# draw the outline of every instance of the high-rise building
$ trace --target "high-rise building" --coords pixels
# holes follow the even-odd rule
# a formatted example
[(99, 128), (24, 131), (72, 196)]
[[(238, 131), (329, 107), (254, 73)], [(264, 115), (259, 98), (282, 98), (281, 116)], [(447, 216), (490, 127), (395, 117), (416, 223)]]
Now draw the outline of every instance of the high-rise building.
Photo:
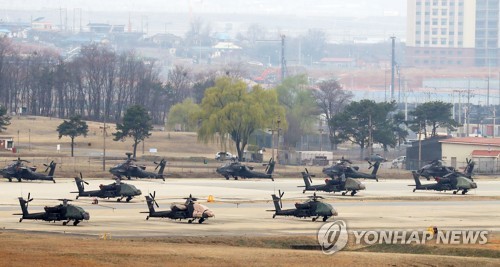
[(447, 67), (498, 66), (499, 30), (499, 0), (408, 0), (408, 13), (406, 55), (406, 64), (410, 66), (441, 67)]

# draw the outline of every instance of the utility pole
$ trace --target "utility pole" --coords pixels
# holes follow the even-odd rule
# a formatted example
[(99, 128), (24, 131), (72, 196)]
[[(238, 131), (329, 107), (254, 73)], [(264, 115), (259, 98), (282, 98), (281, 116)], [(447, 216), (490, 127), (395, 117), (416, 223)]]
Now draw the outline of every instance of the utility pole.
[(421, 147), (421, 137), (422, 125), (420, 121), (419, 123), (418, 140), (418, 169), (422, 168), (421, 167), (422, 156)]
[(368, 148), (368, 153), (367, 157), (370, 158), (373, 153), (372, 138), (372, 116), (373, 115), (369, 114), (369, 131)]
[[(276, 42), (280, 41), (281, 43), (281, 51), (280, 55), (281, 59), (280, 58), (281, 77), (281, 81), (283, 81), (285, 79), (286, 75), (286, 66), (285, 47), (285, 37), (286, 37), (283, 33), (278, 41), (277, 39), (271, 40), (267, 39), (263, 40), (256, 40), (256, 42)], [(270, 58), (269, 56), (269, 60), (270, 62)]]
[(322, 151), (322, 136), (323, 130), (322, 123), (322, 119), (320, 116), (319, 124), (319, 128), (318, 130), (320, 135), (319, 136), (319, 141), (320, 151)]
[(286, 67), (285, 50), (285, 36), (283, 33), (281, 36), (281, 81), (283, 82), (286, 76)]
[(268, 131), (271, 131), (272, 136), (271, 137), (271, 147), (273, 161), (274, 159), (274, 134), (276, 130), (274, 127), (274, 119), (272, 122), (272, 128)]
[(470, 96), (471, 98), (470, 91), (470, 77), (468, 80), (467, 98), (467, 107), (465, 117), (466, 115), (466, 137), (470, 136), (469, 135), (469, 122), (470, 104)]
[(103, 129), (103, 166), (103, 171), (107, 170), (106, 169), (106, 142), (107, 128), (109, 128), (109, 126), (106, 126), (106, 100), (104, 100), (103, 123), (104, 123), (103, 127), (99, 127), (102, 129)]
[(394, 100), (394, 93), (395, 75), (395, 38), (397, 37), (393, 36), (391, 37), (390, 37), (392, 41), (392, 48), (391, 67), (391, 92), (390, 97), (391, 95), (391, 100)]
[[(454, 93), (458, 93), (458, 123), (462, 124), (462, 102), (461, 104), (462, 93), (467, 92), (464, 90), (453, 90), (452, 96), (453, 100), (453, 119), (455, 119), (455, 114), (454, 109), (455, 111), (454, 104)], [(461, 130), (459, 134), (462, 134), (462, 132)], [(462, 129), (462, 127), (458, 128), (461, 129)]]
[(490, 104), (490, 78), (488, 75), (487, 80), (487, 102), (486, 104), (488, 108)]
[(280, 129), (281, 131), (280, 126), (281, 120), (279, 115), (278, 114), (277, 127), (277, 146), (276, 157), (276, 161), (279, 165), (279, 149), (280, 133)]

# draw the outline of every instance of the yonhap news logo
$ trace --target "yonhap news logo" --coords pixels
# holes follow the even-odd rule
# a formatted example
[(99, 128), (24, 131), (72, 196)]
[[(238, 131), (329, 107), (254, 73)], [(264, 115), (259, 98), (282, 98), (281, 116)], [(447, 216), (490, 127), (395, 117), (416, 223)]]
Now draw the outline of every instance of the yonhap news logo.
[[(489, 232), (485, 230), (456, 230), (438, 231), (436, 227), (431, 227), (425, 230), (382, 230), (360, 231), (352, 231), (352, 235), (354, 244), (359, 245), (390, 244), (395, 244), (406, 245), (413, 244), (424, 245), (427, 241), (431, 241), (437, 244), (451, 245), (466, 244), (486, 244), (488, 241), (488, 236)], [(337, 220), (322, 225), (317, 234), (318, 242), (321, 247), (324, 254), (332, 254), (341, 250), (347, 245), (348, 239), (347, 224), (342, 220)]]
[(332, 222), (326, 223), (320, 228), (317, 234), (318, 240), (323, 252), (324, 253), (329, 255), (341, 250), (346, 246), (348, 239), (347, 226), (345, 222), (341, 220), (337, 220)]

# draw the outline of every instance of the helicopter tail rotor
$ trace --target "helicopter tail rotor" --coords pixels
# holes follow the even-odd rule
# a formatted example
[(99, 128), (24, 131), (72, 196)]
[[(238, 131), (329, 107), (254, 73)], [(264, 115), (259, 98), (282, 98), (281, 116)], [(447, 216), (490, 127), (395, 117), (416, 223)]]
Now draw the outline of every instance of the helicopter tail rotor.
[(153, 203), (155, 204), (158, 209), (159, 207), (159, 206), (155, 199), (156, 191), (154, 191), (152, 195), (151, 193), (149, 194), (151, 198)]
[(30, 198), (30, 193), (28, 193), (28, 197), (26, 203), (26, 208), (28, 208), (29, 202), (33, 201), (33, 198)]
[(279, 200), (280, 208), (282, 208), (282, 198), (284, 194), (285, 193), (280, 191), (282, 190), (279, 190)]
[(89, 183), (84, 180), (83, 181), (83, 177), (82, 172), (78, 173), (80, 174), (80, 180), (86, 184), (89, 185)]

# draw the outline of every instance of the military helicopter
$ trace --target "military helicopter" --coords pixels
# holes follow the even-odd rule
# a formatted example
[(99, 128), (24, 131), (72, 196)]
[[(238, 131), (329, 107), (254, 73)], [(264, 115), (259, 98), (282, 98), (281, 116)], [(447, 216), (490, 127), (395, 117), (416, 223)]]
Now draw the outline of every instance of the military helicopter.
[(277, 216), (287, 216), (302, 217), (304, 218), (309, 217), (313, 217), (312, 222), (316, 221), (319, 217), (323, 217), (322, 220), (325, 221), (330, 217), (339, 215), (337, 212), (330, 204), (319, 201), (319, 200), (324, 198), (320, 196), (316, 196), (316, 192), (311, 198), (310, 196), (308, 201), (301, 203), (296, 203), (294, 209), (282, 209), (282, 199), (284, 192), (279, 191), (279, 197), (274, 194), (272, 194), (275, 210), (267, 210), (270, 211), (274, 211), (273, 219)]
[(7, 166), (0, 171), (1, 175), (9, 180), (10, 183), (14, 177), (20, 183), (22, 179), (27, 180), (53, 181), (55, 183), (54, 177), (53, 176), (55, 171), (56, 163), (52, 160), (48, 165), (44, 164), (46, 167), (45, 172), (49, 171), (47, 175), (40, 173), (36, 173), (36, 167), (29, 167), (24, 165), (23, 162), (29, 163), (29, 161), (23, 160), (19, 158), (12, 163)]
[(196, 203), (197, 198), (192, 197), (192, 195), (186, 198), (185, 204), (179, 204), (173, 203), (170, 210), (162, 211), (156, 211), (154, 206), (159, 207), (159, 206), (155, 199), (155, 191), (152, 195), (150, 192), (149, 196), (145, 196), (149, 211), (140, 213), (148, 213), (147, 220), (151, 217), (166, 218), (177, 220), (188, 219), (188, 223), (191, 223), (197, 219), (200, 224), (210, 217), (214, 217), (214, 213), (210, 209), (203, 205)]
[(124, 198), (126, 198), (126, 202), (128, 202), (134, 197), (142, 194), (141, 190), (138, 189), (133, 185), (122, 183), (118, 177), (115, 182), (115, 183), (107, 185), (100, 185), (99, 190), (95, 190), (85, 191), (84, 184), (88, 184), (88, 182), (84, 181), (80, 172), (80, 177), (76, 177), (74, 178), (79, 192), (70, 192), (73, 193), (78, 193), (76, 200), (80, 197), (86, 197), (111, 198), (117, 198), (118, 203)]
[(131, 163), (137, 159), (131, 158), (132, 153), (126, 153), (127, 157), (128, 157), (126, 161), (111, 168), (109, 171), (114, 175), (121, 178), (123, 176), (127, 177), (130, 181), (131, 177), (141, 178), (148, 178), (161, 179), (166, 180), (163, 173), (166, 165), (166, 160), (163, 159), (159, 162), (153, 162), (158, 165), (156, 166), (155, 170), (158, 170), (158, 173), (151, 172), (145, 171), (146, 167), (138, 165)]
[(416, 184), (411, 186), (415, 186), (413, 193), (417, 190), (426, 190), (445, 191), (449, 191), (453, 190), (453, 194), (457, 194), (457, 192), (462, 191), (461, 193), (464, 195), (468, 192), (468, 190), (477, 188), (477, 184), (473, 181), (471, 177), (463, 173), (455, 171), (447, 174), (442, 177), (437, 177), (434, 179), (438, 182), (431, 184), (421, 184), (420, 179), (419, 181), (420, 174), (413, 170), (412, 174), (414, 178)]
[(87, 212), (81, 207), (69, 204), (71, 200), (65, 199), (57, 199), (63, 203), (52, 207), (46, 206), (44, 208), (44, 212), (30, 213), (28, 211), (28, 207), (29, 203), (34, 199), (30, 197), (30, 193), (28, 193), (28, 198), (26, 199), (19, 197), (19, 202), (21, 207), (22, 213), (13, 215), (23, 215), (18, 222), (22, 222), (24, 219), (31, 220), (58, 221), (63, 221), (63, 225), (67, 225), (71, 221), (73, 221), (73, 225), (76, 226), (83, 220), (89, 220), (90, 217), (88, 212)]
[(373, 165), (369, 160), (368, 162), (370, 165), (369, 169), (373, 167), (372, 173), (371, 174), (360, 172), (358, 166), (351, 166), (352, 162), (350, 160), (342, 158), (343, 159), (338, 160), (335, 164), (329, 167), (323, 169), (323, 173), (328, 176), (332, 178), (345, 176), (345, 178), (355, 178), (374, 179), (378, 182), (378, 179), (376, 175), (378, 170), (380, 166), (380, 161), (376, 161)]
[[(438, 160), (431, 161), (420, 169), (416, 171), (417, 175), (425, 177), (428, 181), (431, 178), (443, 177), (448, 174), (456, 172), (455, 168), (450, 166), (445, 166), (443, 161)], [(470, 178), (475, 164), (472, 160), (466, 159), (467, 165), (464, 172), (465, 175)]]
[(274, 172), (275, 162), (273, 158), (271, 158), (268, 163), (266, 167), (265, 173), (257, 172), (258, 171), (253, 171), (253, 167), (248, 166), (236, 161), (234, 162), (229, 162), (224, 165), (217, 168), (215, 171), (226, 178), (226, 180), (229, 180), (230, 176), (237, 180), (238, 180), (238, 177), (245, 178), (262, 178), (274, 180), (272, 176), (273, 170)]
[(342, 192), (343, 196), (350, 192), (352, 197), (360, 190), (364, 190), (366, 189), (365, 185), (358, 181), (352, 178), (345, 178), (345, 175), (343, 178), (327, 179), (325, 180), (325, 184), (321, 185), (311, 185), (312, 181), (311, 177), (315, 177), (315, 175), (308, 173), (307, 167), (302, 174), (305, 186), (298, 186), (301, 187), (305, 187), (303, 194), (307, 191), (312, 191), (337, 192)]

